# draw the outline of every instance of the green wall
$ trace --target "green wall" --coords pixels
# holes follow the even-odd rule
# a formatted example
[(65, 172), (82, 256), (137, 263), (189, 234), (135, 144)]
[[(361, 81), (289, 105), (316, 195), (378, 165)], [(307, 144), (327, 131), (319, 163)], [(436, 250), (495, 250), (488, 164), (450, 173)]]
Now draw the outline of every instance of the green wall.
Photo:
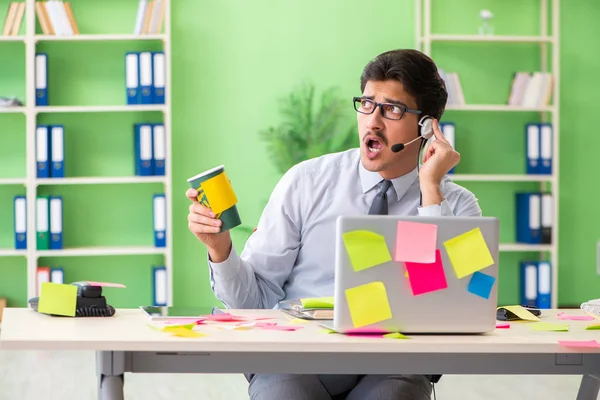
[[(305, 82), (314, 82), (319, 90), (336, 85), (345, 99), (359, 93), (359, 72), (372, 57), (388, 49), (414, 47), (414, 0), (372, 2), (369, 6), (354, 0), (288, 2), (223, 0), (218, 2), (189, 0), (173, 2), (172, 20), (174, 299), (177, 305), (218, 304), (209, 288), (205, 249), (187, 229), (186, 177), (223, 163), (236, 190), (244, 224), (254, 226), (280, 174), (274, 169), (258, 131), (279, 123), (278, 99)], [(574, 305), (600, 294), (600, 280), (595, 271), (595, 245), (600, 236), (593, 221), (598, 190), (592, 151), (600, 146), (593, 119), (599, 55), (591, 50), (600, 29), (592, 20), (600, 5), (564, 1), (561, 10), (561, 72), (560, 259), (559, 304)], [(61, 193), (65, 198), (66, 246), (130, 244), (151, 245), (151, 194), (160, 190), (160, 185), (106, 186), (42, 188), (43, 193)], [(50, 43), (39, 47), (50, 54), (51, 104), (123, 104), (123, 52), (130, 50), (156, 49), (158, 43)], [(66, 124), (66, 171), (70, 176), (131, 174), (133, 168), (131, 126), (135, 122), (160, 120), (160, 114), (127, 114), (43, 115), (42, 122)], [(506, 103), (513, 71), (538, 69), (539, 47), (531, 44), (441, 44), (433, 45), (433, 57), (443, 69), (459, 72), (467, 103)], [(540, 118), (535, 113), (447, 112), (443, 119), (457, 123), (457, 146), (463, 158), (457, 173), (520, 173), (524, 171), (524, 123)], [(128, 285), (128, 289), (111, 291), (109, 297), (115, 306), (135, 306), (151, 302), (150, 266), (161, 261), (158, 256), (42, 259), (43, 264), (65, 266), (67, 280), (91, 279), (120, 281)], [(533, 34), (537, 32), (538, 2), (434, 0), (433, 28), (436, 33), (476, 33), (478, 10), (488, 6), (495, 14), (495, 27), (498, 34)], [(130, 33), (138, 1), (109, 0), (99, 5), (77, 1), (73, 6), (81, 32)], [(465, 183), (480, 199), (484, 213), (501, 217), (501, 241), (514, 241), (514, 192), (538, 188), (533, 183)], [(0, 178), (24, 175), (24, 116), (0, 114)], [(24, 44), (0, 42), (0, 93), (24, 95)], [(0, 263), (0, 292), (14, 305), (25, 304), (25, 262), (19, 258), (1, 258)], [(538, 254), (501, 253), (500, 303), (518, 302), (518, 261)], [(12, 247), (12, 196), (25, 190), (17, 186), (0, 187), (0, 247)], [(233, 231), (235, 244), (241, 251), (246, 233)], [(349, 104), (347, 115), (349, 123), (356, 118)]]

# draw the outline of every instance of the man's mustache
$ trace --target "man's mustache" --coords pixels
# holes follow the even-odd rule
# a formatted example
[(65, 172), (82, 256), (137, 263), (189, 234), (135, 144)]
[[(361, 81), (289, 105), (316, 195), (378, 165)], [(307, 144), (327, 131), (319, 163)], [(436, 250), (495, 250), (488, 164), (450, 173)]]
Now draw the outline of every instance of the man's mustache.
[(378, 137), (386, 147), (388, 144), (388, 142), (386, 138), (383, 134), (382, 132), (378, 131), (377, 132), (367, 131), (363, 137), (363, 141), (364, 143), (365, 138), (370, 135)]

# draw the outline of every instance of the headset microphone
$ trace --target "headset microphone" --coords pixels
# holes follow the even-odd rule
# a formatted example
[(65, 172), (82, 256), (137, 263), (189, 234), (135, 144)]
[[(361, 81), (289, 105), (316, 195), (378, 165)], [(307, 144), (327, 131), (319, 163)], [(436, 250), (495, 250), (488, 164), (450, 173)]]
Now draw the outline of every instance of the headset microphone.
[(407, 146), (411, 144), (422, 137), (426, 140), (430, 139), (433, 135), (432, 119), (428, 116), (424, 116), (419, 122), (419, 127), (420, 135), (416, 138), (405, 144), (401, 143), (395, 144), (391, 146), (391, 152), (397, 153), (403, 150)]

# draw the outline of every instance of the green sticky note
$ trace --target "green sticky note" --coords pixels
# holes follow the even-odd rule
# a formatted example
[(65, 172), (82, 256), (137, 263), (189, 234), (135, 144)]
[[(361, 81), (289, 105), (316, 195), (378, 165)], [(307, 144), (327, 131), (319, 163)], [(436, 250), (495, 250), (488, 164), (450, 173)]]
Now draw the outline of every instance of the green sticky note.
[(334, 305), (334, 297), (322, 297), (318, 298), (304, 298), (300, 299), (302, 306), (307, 309), (309, 308), (326, 309), (333, 309)]
[(531, 328), (533, 329), (531, 330), (542, 331), (568, 331), (569, 329), (569, 325), (567, 324), (545, 323), (547, 322), (537, 322), (539, 323), (532, 324)]
[(354, 270), (359, 271), (387, 262), (392, 260), (390, 252), (385, 241), (384, 236), (365, 230), (355, 230), (343, 234), (343, 241)]
[(591, 325), (586, 327), (585, 329), (588, 330), (600, 330), (600, 324), (598, 325)]
[(494, 261), (481, 231), (479, 228), (476, 228), (443, 242), (452, 265), (458, 278), (462, 278), (494, 264)]
[(76, 312), (77, 294), (77, 286), (68, 284), (59, 284), (48, 282), (44, 282), (41, 286), (40, 297), (39, 295), (38, 311), (41, 313), (65, 316), (70, 316), (74, 317)]
[(394, 332), (390, 333), (383, 335), (385, 338), (400, 339), (408, 339), (408, 337), (398, 332)]

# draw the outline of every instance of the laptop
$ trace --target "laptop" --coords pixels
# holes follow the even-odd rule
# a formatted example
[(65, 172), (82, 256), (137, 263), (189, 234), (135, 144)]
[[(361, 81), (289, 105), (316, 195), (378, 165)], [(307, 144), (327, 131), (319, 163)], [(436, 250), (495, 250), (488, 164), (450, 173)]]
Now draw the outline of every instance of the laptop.
[[(387, 332), (445, 334), (476, 334), (494, 331), (496, 324), (498, 273), (499, 223), (496, 217), (434, 217), (416, 216), (368, 215), (364, 216), (340, 216), (337, 220), (333, 319), (320, 324), (339, 333), (382, 333)], [(396, 253), (396, 238), (400, 225), (403, 231), (399, 236), (402, 248)], [(434, 246), (438, 262), (431, 263), (431, 251)], [(428, 260), (418, 264), (414, 260)], [(396, 261), (403, 258), (411, 261)], [(408, 272), (414, 271), (412, 278)]]

